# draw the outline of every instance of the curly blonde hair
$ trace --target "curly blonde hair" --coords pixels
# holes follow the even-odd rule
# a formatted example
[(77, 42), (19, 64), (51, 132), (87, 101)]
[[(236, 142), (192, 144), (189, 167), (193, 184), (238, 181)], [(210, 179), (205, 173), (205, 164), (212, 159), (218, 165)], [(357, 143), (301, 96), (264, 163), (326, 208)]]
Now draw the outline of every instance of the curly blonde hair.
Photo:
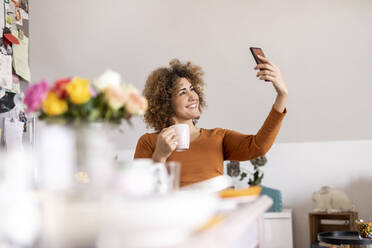
[[(164, 128), (174, 124), (172, 121), (171, 117), (174, 116), (174, 111), (172, 105), (172, 96), (176, 89), (176, 85), (181, 78), (186, 78), (191, 83), (199, 97), (199, 107), (200, 113), (206, 105), (204, 97), (203, 87), (205, 83), (202, 77), (204, 73), (200, 66), (195, 65), (190, 62), (182, 63), (177, 59), (174, 59), (169, 62), (170, 67), (161, 67), (151, 72), (147, 79), (143, 93), (148, 102), (148, 108), (144, 116), (145, 121), (148, 127), (152, 128), (159, 132)], [(196, 121), (194, 120), (194, 125)]]

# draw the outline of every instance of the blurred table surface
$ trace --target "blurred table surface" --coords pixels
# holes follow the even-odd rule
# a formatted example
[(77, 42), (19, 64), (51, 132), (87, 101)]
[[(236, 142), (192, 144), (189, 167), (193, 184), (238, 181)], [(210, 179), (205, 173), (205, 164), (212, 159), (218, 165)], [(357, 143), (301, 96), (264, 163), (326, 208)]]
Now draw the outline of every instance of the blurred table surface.
[[(188, 238), (182, 242), (174, 245), (162, 246), (162, 248), (203, 248), (207, 247), (222, 248), (252, 248), (263, 247), (263, 221), (265, 212), (272, 204), (272, 199), (264, 195), (258, 196), (254, 196), (234, 197), (223, 199), (219, 208), (217, 215), (221, 217), (215, 224), (201, 230), (193, 232)], [(71, 208), (57, 208), (57, 215), (48, 212), (46, 206), (49, 204), (44, 204), (44, 215), (48, 213), (53, 215), (56, 218), (46, 218), (49, 216), (44, 216), (45, 220), (52, 219), (48, 223), (54, 225), (50, 227), (44, 224), (44, 234), (46, 239), (57, 243), (60, 241), (66, 243), (74, 241), (74, 232), (67, 232), (71, 237), (66, 240), (66, 216), (59, 213), (74, 213), (78, 210), (84, 209), (88, 206), (84, 203)], [(84, 236), (80, 231), (78, 237), (84, 241), (78, 242), (90, 244), (97, 234), (98, 229), (93, 227), (86, 231)], [(86, 215), (80, 216), (81, 211), (76, 212), (84, 225), (84, 219), (88, 223), (93, 223), (91, 219), (97, 213), (90, 207)], [(63, 220), (58, 230), (54, 223)], [(53, 241), (58, 233), (61, 237), (61, 240)], [(41, 197), (45, 203), (50, 203), (46, 197)], [(75, 221), (76, 217), (71, 219)]]
[(261, 195), (251, 202), (242, 203), (234, 210), (228, 213), (223, 221), (207, 230), (193, 235), (184, 243), (174, 246), (168, 248), (203, 248), (207, 247), (222, 248), (238, 248), (242, 247), (246, 248), (255, 247), (262, 247), (263, 241), (263, 216), (266, 210), (272, 205), (272, 199), (264, 195)]

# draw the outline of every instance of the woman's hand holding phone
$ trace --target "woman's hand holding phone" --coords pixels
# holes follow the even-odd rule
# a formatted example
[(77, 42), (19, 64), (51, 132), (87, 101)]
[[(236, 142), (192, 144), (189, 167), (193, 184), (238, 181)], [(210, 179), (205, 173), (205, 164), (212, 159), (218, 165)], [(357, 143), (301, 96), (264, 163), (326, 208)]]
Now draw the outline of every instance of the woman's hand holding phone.
[(260, 80), (264, 80), (268, 82), (272, 82), (273, 85), (277, 93), (277, 96), (273, 106), (276, 110), (282, 113), (285, 109), (288, 97), (288, 89), (286, 84), (280, 72), (279, 68), (275, 65), (268, 59), (265, 56), (261, 48), (251, 47), (250, 49), (255, 60), (257, 64), (254, 68), (255, 70), (259, 70), (256, 75)]
[(280, 72), (280, 69), (275, 65), (268, 59), (267, 58), (257, 54), (258, 58), (263, 62), (254, 67), (255, 70), (259, 70), (256, 75), (260, 80), (264, 80), (272, 82), (273, 85), (278, 95), (287, 96), (288, 94), (288, 89), (286, 84)]

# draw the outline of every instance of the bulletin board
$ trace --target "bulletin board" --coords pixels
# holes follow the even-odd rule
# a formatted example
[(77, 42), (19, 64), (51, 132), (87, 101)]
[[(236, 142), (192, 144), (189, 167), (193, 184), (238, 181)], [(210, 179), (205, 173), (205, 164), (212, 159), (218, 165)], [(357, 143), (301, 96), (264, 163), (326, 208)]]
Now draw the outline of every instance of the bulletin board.
[(26, 139), (22, 136), (29, 137), (29, 135), (24, 135), (28, 130), (28, 124), (27, 117), (23, 103), (24, 93), (23, 91), (28, 85), (31, 80), (31, 75), (29, 65), (29, 0), (0, 0), (0, 29), (1, 33), (0, 42), (0, 119), (1, 149), (6, 145), (5, 137), (10, 135), (10, 131), (6, 132), (6, 124), (9, 120), (10, 125), (21, 126), (23, 122), (23, 128), (19, 128), (19, 132), (15, 129), (9, 128), (17, 136), (20, 143), (23, 143)]

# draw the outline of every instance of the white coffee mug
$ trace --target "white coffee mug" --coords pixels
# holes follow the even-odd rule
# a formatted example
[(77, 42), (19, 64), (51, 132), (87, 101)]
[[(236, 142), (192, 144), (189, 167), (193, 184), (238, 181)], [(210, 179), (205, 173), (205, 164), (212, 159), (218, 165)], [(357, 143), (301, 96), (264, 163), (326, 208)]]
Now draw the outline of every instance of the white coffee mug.
[(176, 150), (179, 151), (181, 151), (189, 149), (190, 140), (189, 127), (187, 124), (177, 124), (173, 126), (178, 137)]

